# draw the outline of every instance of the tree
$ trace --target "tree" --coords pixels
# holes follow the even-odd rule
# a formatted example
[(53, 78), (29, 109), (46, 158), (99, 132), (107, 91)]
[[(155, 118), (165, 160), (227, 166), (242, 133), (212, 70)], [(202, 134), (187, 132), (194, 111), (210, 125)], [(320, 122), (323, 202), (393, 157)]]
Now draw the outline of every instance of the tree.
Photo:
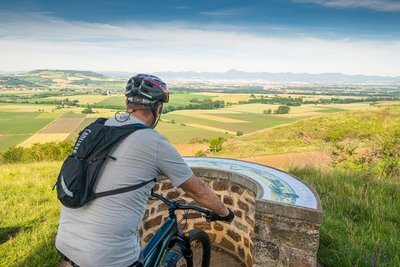
[(213, 153), (218, 152), (222, 150), (222, 146), (224, 139), (225, 138), (220, 137), (218, 138), (209, 140), (209, 148)]
[(83, 114), (90, 114), (94, 113), (92, 109), (93, 108), (88, 107), (90, 108), (86, 108), (83, 110), (82, 111)]
[(288, 114), (290, 110), (290, 107), (288, 106), (279, 106), (277, 110), (274, 111), (275, 114)]

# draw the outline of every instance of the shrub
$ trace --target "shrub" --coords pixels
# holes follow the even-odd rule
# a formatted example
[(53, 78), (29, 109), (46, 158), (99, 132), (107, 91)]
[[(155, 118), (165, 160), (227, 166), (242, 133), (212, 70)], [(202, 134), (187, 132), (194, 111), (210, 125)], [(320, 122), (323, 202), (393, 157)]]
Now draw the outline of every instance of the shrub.
[(288, 114), (290, 110), (290, 107), (286, 105), (284, 106), (279, 106), (277, 110), (274, 111), (275, 114)]
[(223, 137), (219, 137), (219, 138), (209, 140), (209, 148), (213, 153), (218, 152), (222, 150), (222, 145), (224, 141), (224, 139)]
[(73, 148), (73, 143), (70, 141), (63, 141), (58, 143), (52, 142), (42, 144), (36, 143), (29, 148), (17, 147), (12, 147), (5, 151), (1, 156), (3, 163), (31, 162), (46, 161), (53, 161), (64, 160), (71, 152)]
[(205, 157), (206, 155), (206, 151), (200, 150), (198, 151), (196, 151), (194, 156), (197, 157)]

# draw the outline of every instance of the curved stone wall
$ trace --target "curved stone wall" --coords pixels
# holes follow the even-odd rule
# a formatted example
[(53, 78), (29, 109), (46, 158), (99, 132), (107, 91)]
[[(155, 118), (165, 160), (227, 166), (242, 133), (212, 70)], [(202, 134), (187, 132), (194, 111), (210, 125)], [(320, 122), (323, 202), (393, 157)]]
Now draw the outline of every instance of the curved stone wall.
[[(197, 169), (193, 169), (195, 175), (203, 179), (216, 193), (223, 202), (235, 212), (235, 220), (232, 224), (228, 224), (221, 222), (216, 222), (208, 223), (199, 213), (191, 212), (187, 215), (187, 222), (184, 220), (180, 222), (180, 228), (186, 224), (188, 230), (195, 228), (205, 230), (208, 234), (214, 248), (221, 250), (235, 258), (238, 262), (238, 266), (253, 266), (253, 257), (252, 253), (254, 246), (255, 208), (255, 201), (259, 186), (247, 180), (249, 179), (238, 174), (217, 170)], [(168, 212), (165, 204), (156, 200), (150, 200), (148, 208), (146, 211), (142, 226), (139, 232), (142, 236), (143, 246), (149, 241), (164, 219), (168, 217)], [(178, 188), (173, 188), (170, 182), (163, 176), (154, 189), (158, 193), (160, 193), (172, 199), (180, 199), (188, 203), (192, 203), (191, 199), (185, 196), (184, 192)], [(178, 220), (182, 218), (184, 212), (178, 211)]]
[[(319, 243), (319, 231), (322, 220), (322, 212), (319, 197), (311, 187), (297, 178), (279, 170), (262, 165), (236, 160), (212, 158), (185, 158), (197, 176), (202, 178), (212, 188), (225, 204), (235, 211), (236, 218), (232, 225), (218, 222), (208, 223), (198, 214), (192, 212), (188, 216), (188, 229), (195, 228), (204, 229), (209, 235), (214, 247), (220, 249), (236, 258), (239, 266), (317, 266), (316, 254)], [(159, 201), (150, 200), (142, 226), (139, 232), (142, 237), (143, 245), (150, 240), (156, 230), (168, 215), (166, 206)], [(174, 189), (166, 178), (162, 178), (155, 189), (170, 198), (178, 198), (191, 202), (180, 189)], [(177, 218), (183, 218), (181, 213)]]

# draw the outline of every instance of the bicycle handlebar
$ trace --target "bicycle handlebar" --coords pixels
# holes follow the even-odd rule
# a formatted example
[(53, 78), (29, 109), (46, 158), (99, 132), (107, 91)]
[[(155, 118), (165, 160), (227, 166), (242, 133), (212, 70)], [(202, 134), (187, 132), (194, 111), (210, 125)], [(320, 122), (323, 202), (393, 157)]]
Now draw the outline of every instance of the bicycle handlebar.
[(166, 204), (168, 205), (170, 214), (174, 214), (175, 210), (194, 210), (199, 212), (202, 213), (208, 222), (215, 221), (222, 221), (230, 223), (234, 218), (235, 217), (234, 212), (230, 209), (228, 208), (229, 213), (226, 217), (222, 217), (215, 212), (214, 211), (202, 208), (195, 205), (191, 205), (183, 204), (177, 201), (174, 201), (156, 193), (152, 190), (151, 195), (161, 200)]
[(206, 209), (193, 205), (191, 205), (183, 204), (177, 201), (174, 201), (152, 191), (151, 193), (151, 197), (152, 196), (159, 199), (169, 206), (169, 207), (173, 211), (180, 209), (178, 210), (194, 210), (204, 214), (205, 217), (208, 222), (210, 220), (213, 213), (213, 211)]

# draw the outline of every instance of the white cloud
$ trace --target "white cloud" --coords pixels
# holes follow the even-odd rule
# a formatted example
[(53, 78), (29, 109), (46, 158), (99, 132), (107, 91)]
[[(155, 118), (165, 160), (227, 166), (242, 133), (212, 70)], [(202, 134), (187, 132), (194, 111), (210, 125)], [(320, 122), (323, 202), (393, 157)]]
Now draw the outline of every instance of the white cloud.
[(377, 11), (392, 12), (400, 12), (400, 4), (398, 1), (384, 0), (293, 0), (294, 2), (301, 3), (311, 3), (328, 7), (343, 8), (364, 8)]
[(1, 16), (0, 41), (0, 70), (9, 71), (48, 68), (135, 71), (163, 71), (167, 70), (180, 71), (192, 70), (197, 71), (225, 71), (232, 68), (247, 71), (290, 72), (307, 72), (311, 73), (338, 72), (350, 74), (400, 75), (400, 41), (384, 41), (328, 40), (316, 37), (298, 36), (290, 38), (262, 36), (246, 32), (241, 29), (230, 27), (207, 28), (204, 24), (200, 27), (178, 23), (148, 23), (140, 22), (116, 25), (74, 22), (69, 22), (42, 15), (31, 14), (23, 20), (19, 17)]

